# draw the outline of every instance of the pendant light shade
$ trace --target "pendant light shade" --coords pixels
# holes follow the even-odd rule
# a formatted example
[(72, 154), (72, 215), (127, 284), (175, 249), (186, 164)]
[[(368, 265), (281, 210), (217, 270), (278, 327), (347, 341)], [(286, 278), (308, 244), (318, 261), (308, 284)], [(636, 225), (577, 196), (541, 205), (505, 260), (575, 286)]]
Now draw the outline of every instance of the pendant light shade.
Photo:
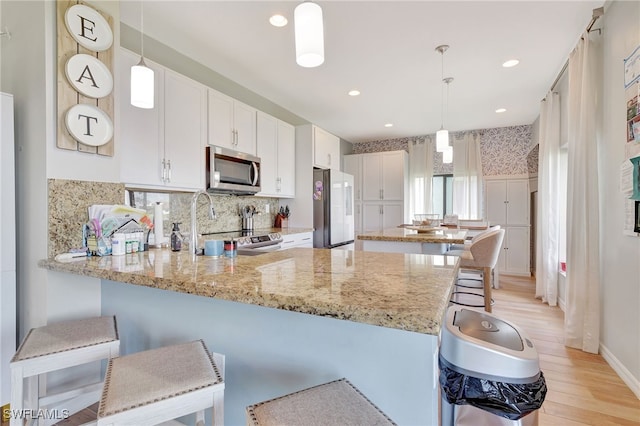
[(140, 8), (141, 26), (140, 32), (141, 38), (141, 57), (139, 63), (131, 67), (130, 83), (131, 85), (130, 91), (131, 95), (130, 102), (133, 106), (146, 109), (150, 109), (154, 108), (154, 72), (144, 63), (144, 47), (143, 40), (144, 36), (143, 3), (142, 0)]
[(442, 152), (443, 158), (442, 162), (445, 164), (449, 164), (453, 162), (453, 147), (451, 146), (447, 146), (445, 150)]
[(131, 97), (130, 101), (133, 106), (146, 109), (152, 109), (154, 106), (154, 73), (145, 63), (142, 56), (138, 64), (131, 67)]
[(320, 66), (324, 61), (324, 37), (322, 8), (317, 4), (309, 1), (300, 4), (295, 8), (294, 15), (296, 58), (297, 65), (308, 68)]
[(449, 134), (448, 130), (442, 128), (436, 132), (436, 151), (439, 152), (444, 152), (449, 146)]

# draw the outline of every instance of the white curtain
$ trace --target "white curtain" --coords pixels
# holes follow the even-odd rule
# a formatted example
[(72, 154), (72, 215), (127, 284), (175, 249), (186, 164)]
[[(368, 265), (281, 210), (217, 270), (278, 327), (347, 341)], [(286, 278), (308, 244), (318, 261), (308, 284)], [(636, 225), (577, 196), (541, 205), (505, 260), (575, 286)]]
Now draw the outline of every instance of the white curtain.
[(559, 242), (560, 200), (558, 188), (560, 184), (559, 180), (560, 126), (560, 101), (558, 93), (549, 93), (541, 103), (540, 124), (539, 159), (538, 188), (537, 223), (536, 238), (537, 243), (536, 262), (536, 297), (552, 306), (556, 306), (558, 298)]
[(597, 354), (599, 346), (600, 305), (599, 236), (598, 162), (597, 143), (601, 136), (601, 72), (601, 44), (597, 35), (592, 41), (586, 32), (570, 56), (568, 71), (569, 86), (568, 93), (568, 155), (567, 220), (567, 278), (565, 324), (565, 345)]
[(482, 219), (482, 168), (480, 152), (480, 136), (476, 133), (467, 132), (458, 137), (453, 137), (453, 188), (452, 192), (453, 200), (453, 214), (457, 214), (460, 219)]
[(409, 159), (410, 195), (410, 217), (413, 218), (415, 214), (432, 213), (432, 181), (434, 165), (433, 156), (434, 149), (432, 137), (427, 136), (409, 141), (408, 145)]

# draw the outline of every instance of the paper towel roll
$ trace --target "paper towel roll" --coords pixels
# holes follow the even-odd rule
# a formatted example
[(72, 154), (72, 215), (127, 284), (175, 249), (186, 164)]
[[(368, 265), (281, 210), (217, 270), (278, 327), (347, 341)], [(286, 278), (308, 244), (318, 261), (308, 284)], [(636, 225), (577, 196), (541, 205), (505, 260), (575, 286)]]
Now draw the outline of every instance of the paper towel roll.
[(164, 242), (163, 225), (163, 210), (161, 202), (157, 202), (154, 208), (154, 238), (156, 246), (160, 246)]

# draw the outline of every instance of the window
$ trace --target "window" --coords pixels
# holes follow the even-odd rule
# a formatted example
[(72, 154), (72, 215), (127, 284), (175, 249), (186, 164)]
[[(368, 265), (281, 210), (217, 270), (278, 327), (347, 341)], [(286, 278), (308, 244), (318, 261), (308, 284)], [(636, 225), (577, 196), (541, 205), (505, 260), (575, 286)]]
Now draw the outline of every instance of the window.
[(448, 214), (452, 214), (453, 196), (453, 174), (446, 174), (444, 175), (434, 175), (432, 179), (432, 212), (435, 214), (439, 214), (442, 218)]

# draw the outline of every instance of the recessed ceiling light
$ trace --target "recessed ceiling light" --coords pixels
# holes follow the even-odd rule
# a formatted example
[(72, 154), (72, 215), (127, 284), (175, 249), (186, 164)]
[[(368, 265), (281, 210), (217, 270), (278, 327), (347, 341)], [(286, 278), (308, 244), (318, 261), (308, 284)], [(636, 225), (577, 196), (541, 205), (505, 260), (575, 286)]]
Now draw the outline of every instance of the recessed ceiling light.
[(278, 14), (275, 14), (269, 18), (269, 21), (273, 26), (278, 27), (284, 27), (288, 22), (287, 18), (282, 15)]
[(508, 60), (502, 64), (503, 67), (508, 68), (513, 67), (519, 64), (519, 60), (515, 59), (510, 59), (512, 60)]
[(360, 91), (356, 89), (352, 89), (354, 90), (350, 90), (348, 93), (349, 96), (356, 96), (360, 95)]
[(388, 128), (393, 127), (393, 124), (391, 123), (386, 123), (384, 126)]
[(502, 113), (506, 112), (506, 109), (504, 108), (499, 108), (494, 111), (497, 113)]

